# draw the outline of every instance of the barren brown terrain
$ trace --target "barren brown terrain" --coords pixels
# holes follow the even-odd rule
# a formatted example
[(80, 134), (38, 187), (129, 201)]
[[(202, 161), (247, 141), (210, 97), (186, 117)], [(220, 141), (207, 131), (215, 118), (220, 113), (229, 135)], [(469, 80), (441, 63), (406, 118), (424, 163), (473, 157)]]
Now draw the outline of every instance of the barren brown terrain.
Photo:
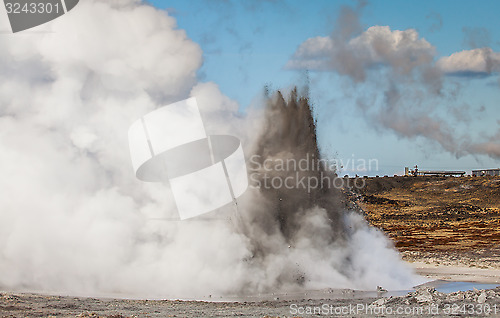
[(423, 258), (436, 253), (450, 260), (454, 258), (467, 258), (488, 263), (492, 265), (498, 264), (500, 247), (500, 177), (383, 177), (383, 178), (365, 178), (366, 186), (359, 192), (362, 196), (361, 205), (366, 212), (368, 221), (373, 225), (383, 230), (394, 242), (396, 247), (408, 258), (415, 256)]

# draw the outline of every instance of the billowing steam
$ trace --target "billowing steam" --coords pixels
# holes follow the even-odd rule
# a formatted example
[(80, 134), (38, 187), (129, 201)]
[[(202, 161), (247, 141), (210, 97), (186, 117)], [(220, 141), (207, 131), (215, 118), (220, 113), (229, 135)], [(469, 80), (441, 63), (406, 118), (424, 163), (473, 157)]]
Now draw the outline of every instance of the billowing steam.
[[(417, 281), (381, 232), (369, 227), (359, 214), (342, 210), (338, 191), (322, 188), (309, 192), (302, 189), (282, 190), (250, 189), (241, 199), (238, 208), (241, 219), (237, 222), (227, 220), (233, 208), (213, 214), (214, 218), (180, 222), (167, 188), (160, 184), (147, 184), (134, 179), (127, 142), (127, 129), (135, 119), (157, 107), (191, 96), (196, 96), (213, 134), (221, 130), (230, 130), (246, 141), (247, 155), (257, 154), (262, 161), (268, 158), (302, 158), (308, 154), (320, 157), (315, 135), (315, 125), (307, 100), (293, 95), (287, 103), (279, 95), (269, 100), (264, 114), (251, 114), (246, 118), (236, 115), (237, 104), (221, 94), (214, 83), (197, 83), (195, 74), (201, 63), (201, 49), (176, 28), (175, 20), (160, 11), (136, 1), (99, 1), (87, 0), (71, 13), (44, 26), (50, 31), (0, 36), (0, 290), (26, 290), (91, 295), (109, 293), (141, 297), (201, 297), (211, 294), (231, 294), (265, 292), (312, 288), (374, 288), (377, 284), (389, 288), (408, 288)], [(301, 171), (307, 177), (321, 172), (333, 178), (332, 171)], [(286, 178), (287, 172), (277, 172)]]

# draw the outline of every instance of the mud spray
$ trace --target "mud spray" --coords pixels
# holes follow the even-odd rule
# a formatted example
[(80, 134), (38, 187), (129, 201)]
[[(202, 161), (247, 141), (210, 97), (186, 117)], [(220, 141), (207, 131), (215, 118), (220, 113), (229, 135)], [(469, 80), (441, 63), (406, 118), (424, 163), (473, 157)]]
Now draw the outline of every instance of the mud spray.
[[(244, 292), (329, 288), (350, 288), (375, 289), (378, 284), (393, 289), (408, 288), (419, 281), (400, 259), (389, 240), (384, 237), (381, 232), (369, 226), (359, 212), (349, 211), (346, 199), (339, 188), (334, 186), (337, 176), (334, 170), (330, 169), (321, 156), (316, 134), (316, 122), (313, 116), (313, 110), (307, 97), (299, 97), (295, 88), (286, 100), (279, 91), (267, 99), (260, 133), (254, 144), (249, 167), (253, 187), (243, 199), (240, 208), (243, 224), (238, 227), (248, 240), (252, 258), (246, 260), (250, 268), (258, 268), (264, 275), (266, 282), (253, 281)], [(314, 187), (305, 186), (298, 180), (314, 181)]]

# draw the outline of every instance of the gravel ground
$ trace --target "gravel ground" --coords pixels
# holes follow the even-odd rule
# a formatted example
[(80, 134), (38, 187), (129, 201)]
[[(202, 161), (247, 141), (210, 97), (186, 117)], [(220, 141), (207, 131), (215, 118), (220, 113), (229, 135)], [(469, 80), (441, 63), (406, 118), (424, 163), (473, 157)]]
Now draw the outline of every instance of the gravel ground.
[(382, 316), (435, 317), (477, 317), (481, 316), (500, 317), (500, 288), (449, 293), (438, 292), (432, 287), (422, 287), (416, 291), (407, 293), (401, 296), (385, 296), (384, 292), (364, 294), (346, 290), (332, 292), (333, 298), (316, 299), (306, 298), (282, 300), (276, 297), (272, 300), (262, 301), (218, 302), (167, 300), (136, 300), (51, 296), (35, 294), (18, 294), (6, 293), (0, 294), (0, 317), (102, 317), (113, 318), (136, 317), (322, 317), (378, 317)]
[[(128, 300), (80, 298), (36, 295), (32, 294), (3, 294), (0, 299), (1, 317), (106, 317), (111, 318), (134, 317), (289, 317), (300, 316), (299, 307), (315, 307), (325, 304), (339, 306), (347, 306), (352, 303), (361, 303), (366, 306), (373, 302), (375, 298), (354, 299), (346, 300), (310, 300), (286, 301), (278, 300), (254, 302), (212, 302), (157, 300), (152, 301), (138, 300)], [(290, 310), (297, 303), (297, 313)]]

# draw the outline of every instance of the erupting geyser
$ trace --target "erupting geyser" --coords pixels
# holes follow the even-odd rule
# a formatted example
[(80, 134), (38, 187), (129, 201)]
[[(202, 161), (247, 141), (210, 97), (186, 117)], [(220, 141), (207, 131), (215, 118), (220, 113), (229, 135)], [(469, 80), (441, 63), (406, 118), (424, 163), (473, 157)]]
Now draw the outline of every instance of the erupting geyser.
[[(144, 298), (203, 298), (209, 295), (227, 295), (327, 288), (375, 289), (377, 285), (390, 289), (408, 288), (419, 282), (383, 234), (368, 225), (361, 215), (346, 208), (340, 190), (322, 185), (320, 181), (337, 180), (335, 171), (321, 165), (300, 166), (300, 162), (322, 160), (316, 139), (315, 123), (307, 98), (299, 98), (295, 91), (286, 100), (278, 93), (268, 100), (265, 109), (250, 109), (247, 116), (237, 115), (238, 104), (222, 94), (215, 83), (200, 83), (195, 76), (202, 63), (202, 50), (176, 27), (175, 18), (137, 1), (88, 1), (71, 11), (71, 19), (58, 19), (45, 25), (52, 32), (1, 38), (3, 92), (0, 97), (0, 144), (2, 175), (0, 185), (0, 290), (30, 291), (92, 296), (107, 294)], [(236, 227), (223, 216), (233, 214), (234, 208), (229, 206), (214, 219), (180, 221), (174, 198), (163, 184), (141, 182), (135, 178), (130, 162), (127, 131), (135, 120), (168, 104), (189, 97), (197, 97), (208, 135), (231, 135), (241, 140), (249, 171), (249, 188), (238, 200)], [(88, 14), (108, 18), (95, 20), (92, 28), (88, 27)], [(279, 160), (298, 163), (285, 169), (279, 166)], [(152, 150), (145, 146), (145, 155)]]
[[(287, 100), (278, 91), (273, 97), (268, 98), (260, 133), (253, 146), (249, 162), (250, 179), (254, 187), (241, 199), (240, 209), (243, 225), (238, 227), (248, 240), (248, 246), (252, 257), (245, 259), (249, 272), (258, 272), (240, 291), (244, 292), (267, 291), (284, 291), (292, 289), (339, 288), (350, 288), (373, 289), (379, 284), (392, 289), (407, 288), (420, 281), (400, 259), (391, 242), (378, 230), (369, 226), (358, 212), (348, 211), (341, 190), (331, 185), (338, 175), (322, 160), (316, 136), (316, 123), (307, 97), (298, 97), (296, 88)], [(314, 187), (310, 186), (312, 179)]]
[[(287, 103), (279, 91), (273, 98), (268, 99), (265, 114), (265, 122), (255, 145), (253, 154), (250, 161), (251, 176), (261, 196), (259, 209), (250, 209), (260, 224), (266, 224), (264, 231), (279, 231), (290, 246), (294, 246), (296, 237), (304, 222), (309, 210), (314, 208), (323, 209), (326, 217), (324, 225), (331, 229), (322, 239), (328, 244), (341, 241), (345, 235), (342, 217), (341, 194), (339, 189), (332, 187), (330, 181), (325, 184), (324, 180), (336, 178), (335, 171), (330, 170), (320, 159), (320, 152), (317, 142), (316, 125), (308, 99), (304, 97), (298, 98), (296, 88)], [(257, 254), (266, 252), (260, 250), (266, 244), (255, 239), (256, 244), (255, 249)], [(313, 179), (315, 187), (308, 187)], [(302, 164), (305, 160), (307, 165)]]

